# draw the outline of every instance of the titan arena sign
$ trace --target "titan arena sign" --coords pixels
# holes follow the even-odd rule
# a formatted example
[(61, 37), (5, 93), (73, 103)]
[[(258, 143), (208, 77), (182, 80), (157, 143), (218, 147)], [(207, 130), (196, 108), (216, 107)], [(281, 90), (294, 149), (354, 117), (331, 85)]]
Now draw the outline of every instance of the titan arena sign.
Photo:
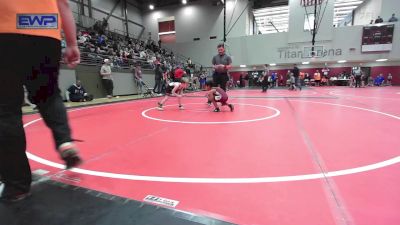
[(300, 0), (300, 5), (304, 7), (312, 6), (316, 5), (314, 4), (317, 3), (317, 5), (321, 5), (323, 2), (323, 0)]

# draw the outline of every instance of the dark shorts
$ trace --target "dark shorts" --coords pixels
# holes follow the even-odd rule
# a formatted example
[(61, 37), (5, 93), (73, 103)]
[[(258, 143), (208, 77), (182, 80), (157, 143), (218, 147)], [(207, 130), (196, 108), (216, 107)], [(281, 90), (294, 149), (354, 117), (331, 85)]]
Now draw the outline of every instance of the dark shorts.
[(171, 95), (172, 93), (172, 89), (173, 91), (174, 86), (167, 85), (166, 92), (167, 95)]
[[(228, 100), (227, 96), (226, 98), (221, 98), (220, 100), (216, 100), (214, 101), (219, 102), (223, 104), (224, 106)], [(214, 97), (214, 99), (215, 99), (215, 98)]]
[[(166, 90), (166, 95), (171, 96), (172, 96), (172, 91), (174, 88), (174, 86), (167, 85)], [(178, 87), (177, 94), (181, 91), (180, 90)]]
[(214, 72), (213, 77), (213, 81), (215, 86), (219, 86), (224, 90), (226, 91), (226, 84), (228, 80), (229, 82), (229, 77), (227, 73), (218, 73)]

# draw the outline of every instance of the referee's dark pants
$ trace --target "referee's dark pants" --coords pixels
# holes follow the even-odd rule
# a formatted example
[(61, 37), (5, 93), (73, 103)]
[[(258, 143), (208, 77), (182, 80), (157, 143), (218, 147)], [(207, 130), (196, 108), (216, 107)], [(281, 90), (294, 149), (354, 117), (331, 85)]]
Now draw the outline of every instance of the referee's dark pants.
[(58, 86), (59, 64), (61, 53), (60, 41), (52, 38), (12, 34), (0, 34), (0, 66), (1, 70), (0, 79), (0, 173), (1, 179), (5, 186), (4, 192), (9, 194), (29, 191), (31, 180), (31, 172), (28, 160), (25, 152), (26, 148), (26, 142), (21, 109), (24, 98), (24, 92), (23, 85), (27, 87), (29, 100), (36, 105), (47, 126), (51, 129), (56, 148), (62, 144), (71, 141), (71, 135), (66, 112), (60, 93)]
[(262, 92), (266, 92), (268, 88), (268, 83), (267, 78), (264, 78), (261, 84), (262, 86)]
[(229, 79), (229, 78), (227, 73), (220, 73), (214, 72), (213, 77), (213, 81), (215, 86), (219, 86), (221, 88), (225, 91), (226, 91), (226, 85)]
[(355, 88), (359, 87), (360, 89), (361, 87), (361, 76), (355, 76)]

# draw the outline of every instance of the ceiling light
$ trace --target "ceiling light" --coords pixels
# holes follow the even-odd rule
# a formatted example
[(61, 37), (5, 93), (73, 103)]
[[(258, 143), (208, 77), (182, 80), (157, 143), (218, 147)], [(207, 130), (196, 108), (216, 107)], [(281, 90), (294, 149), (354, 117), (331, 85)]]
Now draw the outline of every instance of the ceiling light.
[(244, 68), (245, 67), (247, 66), (245, 65), (240, 65), (240, 67)]
[(311, 63), (310, 62), (302, 62), (303, 65), (307, 65)]
[(348, 61), (345, 60), (340, 60), (336, 62), (340, 63), (344, 63)]
[(187, 0), (182, 0), (182, 4), (187, 4)]
[(154, 5), (150, 4), (149, 7), (150, 10), (153, 10), (154, 9)]
[(375, 61), (380, 62), (384, 62), (388, 60), (389, 59), (378, 59)]
[(276, 66), (276, 64), (274, 63), (272, 63), (268, 65), (272, 66)]

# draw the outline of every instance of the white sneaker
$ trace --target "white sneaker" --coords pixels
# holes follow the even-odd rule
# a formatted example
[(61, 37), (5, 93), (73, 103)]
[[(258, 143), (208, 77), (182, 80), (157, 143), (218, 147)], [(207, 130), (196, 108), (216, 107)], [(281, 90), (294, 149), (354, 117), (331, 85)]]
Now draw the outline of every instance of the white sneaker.
[(78, 150), (74, 143), (70, 142), (65, 142), (58, 147), (58, 151), (62, 159), (65, 161), (66, 169), (71, 169), (69, 168), (80, 166), (78, 165), (82, 164), (82, 160), (79, 155), (78, 152)]
[(184, 108), (182, 105), (180, 106), (179, 107), (180, 110), (184, 110)]
[(161, 107), (157, 107), (156, 109), (160, 111), (164, 111), (165, 110)]

